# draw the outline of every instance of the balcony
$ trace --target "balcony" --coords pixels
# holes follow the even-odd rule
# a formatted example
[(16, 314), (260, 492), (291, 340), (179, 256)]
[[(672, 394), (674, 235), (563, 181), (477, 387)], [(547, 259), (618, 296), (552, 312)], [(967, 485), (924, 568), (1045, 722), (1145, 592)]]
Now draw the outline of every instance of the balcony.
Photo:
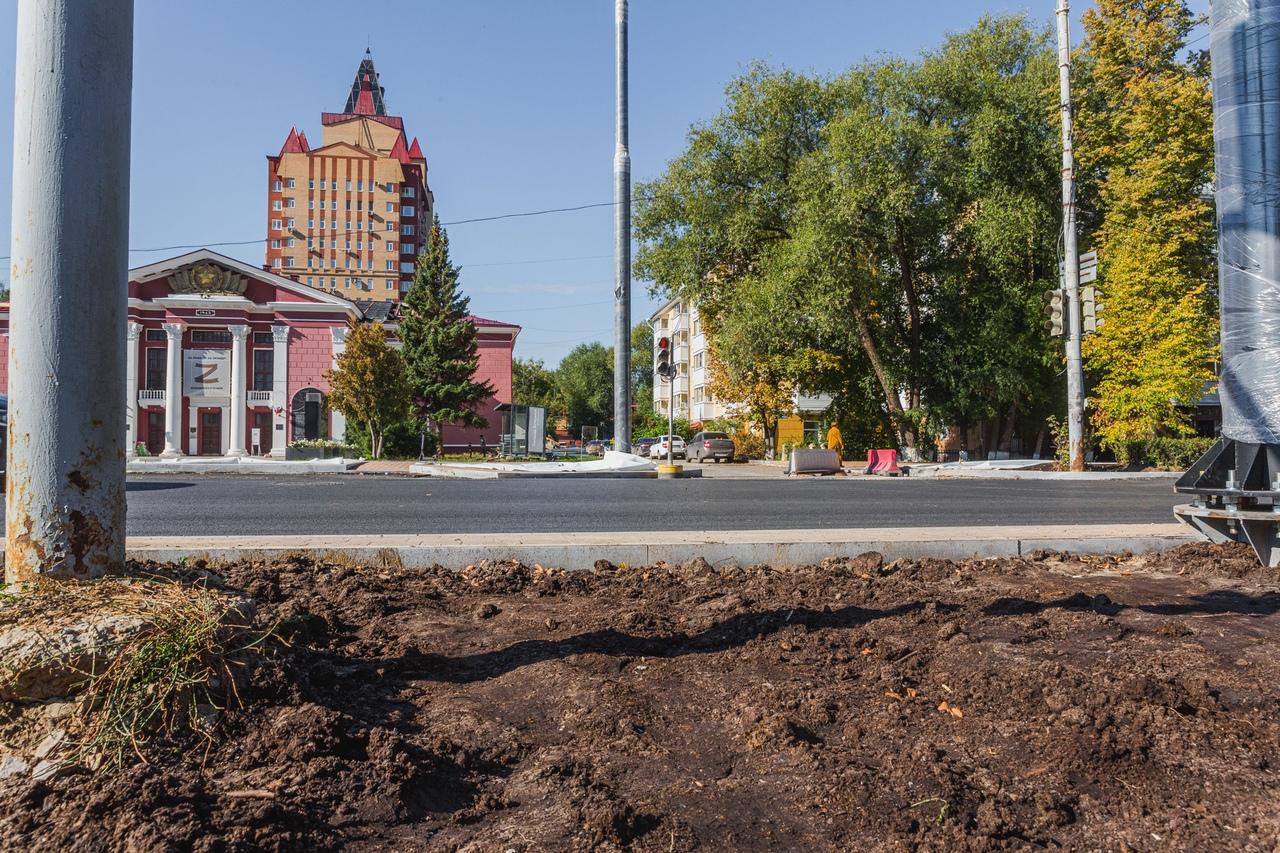
[(272, 402), (273, 391), (250, 390), (247, 398), (249, 403), (268, 404)]
[(138, 392), (138, 403), (141, 405), (164, 405), (166, 401), (166, 390), (157, 390), (143, 389)]

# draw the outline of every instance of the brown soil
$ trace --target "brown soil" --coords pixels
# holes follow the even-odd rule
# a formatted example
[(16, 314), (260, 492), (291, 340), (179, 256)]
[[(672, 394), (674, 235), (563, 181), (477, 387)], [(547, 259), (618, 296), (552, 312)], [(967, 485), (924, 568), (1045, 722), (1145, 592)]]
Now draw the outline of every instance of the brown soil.
[(913, 561), (882, 565), (878, 555), (793, 570), (714, 568), (706, 563), (568, 573), (510, 564), (483, 565), (463, 572), (365, 570), (303, 563), (231, 566), (226, 581), (257, 599), (261, 620), (280, 620), (283, 643), (246, 670), (240, 689), (245, 705), (224, 713), (212, 748), (177, 737), (146, 763), (95, 775), (73, 770), (38, 783), (23, 775), (0, 781), (0, 845), (12, 849), (125, 849), (736, 850), (1002, 849), (1273, 850), (1280, 839), (1280, 615), (1280, 580), (1239, 547), (1186, 546), (1164, 555), (1125, 560), (1044, 555), (982, 562)]

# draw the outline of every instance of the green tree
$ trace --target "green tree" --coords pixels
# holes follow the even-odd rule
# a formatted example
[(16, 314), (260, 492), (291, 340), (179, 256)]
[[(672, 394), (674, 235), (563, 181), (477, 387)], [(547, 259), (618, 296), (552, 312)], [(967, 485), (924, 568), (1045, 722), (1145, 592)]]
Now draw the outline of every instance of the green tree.
[(640, 322), (633, 327), (631, 335), (631, 382), (632, 402), (637, 413), (653, 409), (654, 347), (653, 329), (648, 322)]
[(382, 457), (384, 432), (390, 426), (404, 420), (409, 410), (410, 396), (404, 363), (399, 353), (389, 345), (386, 332), (379, 324), (353, 323), (348, 331), (345, 350), (336, 357), (336, 368), (325, 373), (330, 386), (328, 400), (331, 407), (362, 426), (369, 436), (371, 457), (375, 459)]
[(541, 360), (515, 358), (513, 362), (513, 401), (519, 404), (541, 406), (547, 409), (549, 419), (553, 421), (562, 416), (564, 407), (558, 396), (555, 371), (547, 369)]
[(474, 381), (479, 359), (476, 329), (468, 314), (469, 299), (460, 291), (458, 269), (450, 262), (448, 236), (436, 217), (417, 263), (414, 280), (402, 303), (398, 330), (417, 417), (436, 430), (437, 435), (444, 424), (484, 427), (488, 422), (477, 410), (478, 405), (495, 393), (490, 383)]
[(613, 386), (613, 350), (599, 343), (593, 342), (579, 345), (563, 358), (555, 373), (557, 398), (562, 401), (571, 435), (579, 435), (582, 426), (600, 426), (603, 434), (612, 430)]
[(1114, 448), (1164, 434), (1190, 431), (1184, 408), (1199, 398), (1212, 378), (1218, 326), (1215, 290), (1214, 209), (1206, 190), (1213, 180), (1212, 112), (1207, 55), (1198, 52), (1184, 59), (1188, 33), (1198, 23), (1183, 0), (1100, 0), (1084, 14), (1085, 42), (1077, 87), (1084, 93), (1077, 114), (1077, 155), (1084, 185), (1081, 201), (1100, 260), (1099, 298), (1105, 305), (1105, 323), (1096, 335), (1085, 339), (1086, 364), (1097, 380), (1090, 395), (1094, 429), (1104, 445)]

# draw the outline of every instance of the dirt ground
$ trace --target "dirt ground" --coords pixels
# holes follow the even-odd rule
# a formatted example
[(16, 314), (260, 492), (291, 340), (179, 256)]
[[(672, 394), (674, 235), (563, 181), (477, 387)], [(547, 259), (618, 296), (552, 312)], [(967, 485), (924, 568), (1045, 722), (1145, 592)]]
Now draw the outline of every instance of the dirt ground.
[(599, 566), (595, 572), (570, 573), (512, 564), (486, 564), (461, 572), (366, 569), (300, 563), (227, 567), (225, 581), (256, 599), (263, 625), (278, 619), (283, 640), (243, 672), (240, 707), (224, 712), (213, 747), (180, 736), (126, 769), (94, 776), (75, 769), (41, 782), (22, 775), (0, 780), (0, 845), (8, 849), (212, 850), (299, 849), (523, 851), (596, 850), (967, 850), (1045, 848), (1075, 850), (1276, 850), (1280, 838), (1280, 575), (1259, 568), (1246, 548), (1195, 545), (1152, 557), (1083, 559), (1055, 555), (973, 562), (902, 561), (883, 566), (878, 554), (799, 569)]

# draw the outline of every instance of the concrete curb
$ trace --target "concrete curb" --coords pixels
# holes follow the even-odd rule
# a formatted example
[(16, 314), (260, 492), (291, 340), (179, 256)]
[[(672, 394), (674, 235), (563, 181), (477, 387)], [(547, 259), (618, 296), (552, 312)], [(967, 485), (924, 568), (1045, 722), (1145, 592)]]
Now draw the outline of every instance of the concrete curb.
[(1042, 549), (1092, 554), (1158, 551), (1202, 539), (1180, 524), (1120, 525), (820, 529), (814, 530), (484, 534), (439, 535), (220, 537), (130, 537), (126, 547), (130, 559), (174, 562), (184, 559), (206, 559), (213, 563), (279, 559), (294, 555), (335, 562), (415, 568), (440, 565), (454, 569), (485, 560), (511, 560), (572, 569), (588, 569), (598, 560), (635, 565), (681, 563), (700, 556), (713, 563), (790, 565), (813, 564), (829, 557), (846, 557), (877, 550), (887, 558), (942, 558), (957, 559), (1023, 556)]
[(330, 474), (343, 473), (358, 468), (365, 460), (330, 459), (326, 460), (280, 460), (272, 461), (248, 458), (239, 461), (223, 460), (210, 461), (192, 457), (185, 461), (153, 460), (130, 460), (125, 469), (128, 475), (163, 474), (197, 475), (202, 474), (257, 474), (280, 475)]

